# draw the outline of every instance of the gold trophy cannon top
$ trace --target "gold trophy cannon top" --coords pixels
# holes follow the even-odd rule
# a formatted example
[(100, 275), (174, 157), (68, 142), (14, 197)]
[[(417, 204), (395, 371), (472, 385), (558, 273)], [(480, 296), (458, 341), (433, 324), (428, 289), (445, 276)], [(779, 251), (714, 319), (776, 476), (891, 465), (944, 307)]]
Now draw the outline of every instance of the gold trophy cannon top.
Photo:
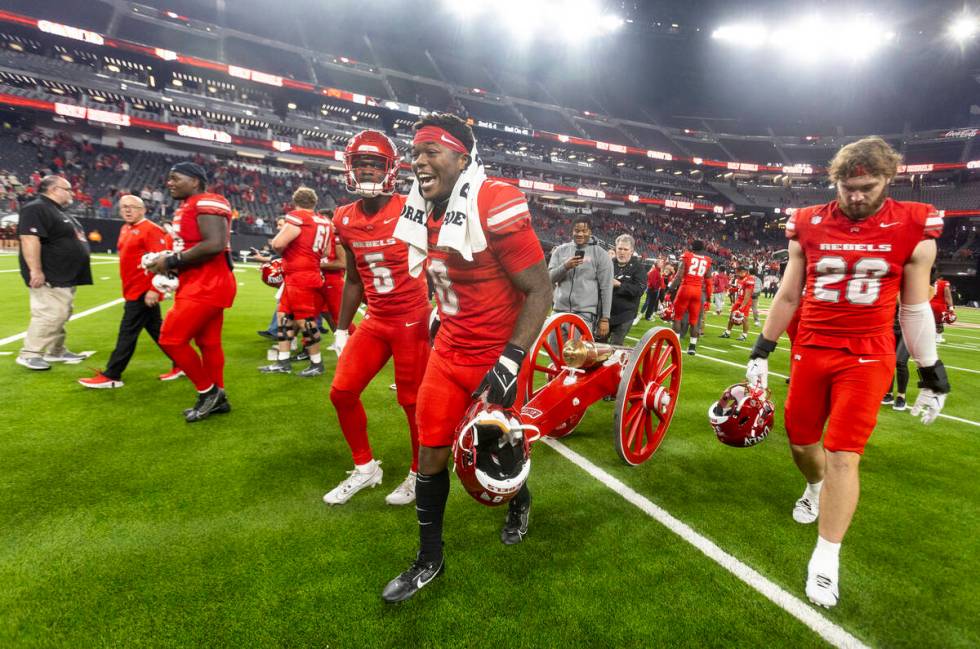
[(567, 367), (578, 369), (588, 368), (604, 362), (617, 351), (630, 349), (632, 348), (578, 339), (574, 339), (566, 342), (563, 347), (562, 352), (563, 361)]

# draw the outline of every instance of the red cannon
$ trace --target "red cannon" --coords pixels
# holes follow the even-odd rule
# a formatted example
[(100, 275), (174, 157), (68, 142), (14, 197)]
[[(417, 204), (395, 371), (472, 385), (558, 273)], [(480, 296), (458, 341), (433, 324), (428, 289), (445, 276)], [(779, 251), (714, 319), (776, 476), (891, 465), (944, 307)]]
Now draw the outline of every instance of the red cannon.
[(676, 334), (668, 328), (656, 327), (647, 331), (634, 347), (624, 347), (595, 343), (591, 331), (583, 319), (573, 314), (554, 314), (546, 321), (519, 377), (519, 391), (525, 402), (520, 414), (525, 423), (536, 426), (542, 435), (558, 438), (568, 435), (576, 428), (589, 406), (604, 397), (615, 395), (614, 442), (620, 457), (629, 465), (638, 465), (649, 459), (660, 445), (670, 424), (678, 398), (682, 372), (680, 344)]

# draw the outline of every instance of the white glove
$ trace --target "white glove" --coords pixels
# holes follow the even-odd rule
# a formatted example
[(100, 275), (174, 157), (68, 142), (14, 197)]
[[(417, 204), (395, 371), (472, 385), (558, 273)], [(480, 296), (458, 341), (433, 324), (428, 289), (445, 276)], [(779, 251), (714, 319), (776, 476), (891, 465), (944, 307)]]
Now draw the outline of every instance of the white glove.
[(927, 388), (921, 388), (917, 398), (909, 413), (914, 417), (918, 417), (921, 413), (921, 422), (926, 425), (931, 424), (938, 416), (944, 405), (947, 394), (943, 393), (937, 393)]
[(758, 386), (766, 390), (768, 378), (768, 360), (764, 358), (756, 358), (750, 360), (747, 365), (746, 372), (746, 380), (750, 386)]
[(334, 341), (330, 348), (337, 353), (338, 357), (340, 356), (350, 337), (348, 330), (341, 330), (339, 329), (334, 332)]

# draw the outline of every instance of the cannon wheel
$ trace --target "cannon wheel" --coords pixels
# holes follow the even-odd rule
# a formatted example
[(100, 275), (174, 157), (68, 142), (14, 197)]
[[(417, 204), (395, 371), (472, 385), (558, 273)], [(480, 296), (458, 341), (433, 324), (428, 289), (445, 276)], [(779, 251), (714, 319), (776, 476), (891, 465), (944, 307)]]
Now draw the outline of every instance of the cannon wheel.
[(671, 329), (664, 327), (653, 327), (644, 335), (631, 351), (629, 360), (623, 371), (617, 393), (614, 427), (614, 441), (618, 453), (625, 462), (634, 466), (643, 463), (651, 457), (660, 445), (669, 427), (676, 405), (681, 382), (682, 369), (680, 344), (677, 336)]
[[(526, 363), (519, 378), (519, 394), (523, 396), (525, 404), (559, 374), (563, 365), (562, 348), (569, 339), (593, 340), (593, 335), (584, 319), (572, 313), (555, 313), (546, 320), (536, 341), (529, 351)], [(584, 410), (580, 413), (574, 414), (562, 422), (551, 431), (542, 432), (550, 437), (559, 438), (571, 433), (584, 415)]]

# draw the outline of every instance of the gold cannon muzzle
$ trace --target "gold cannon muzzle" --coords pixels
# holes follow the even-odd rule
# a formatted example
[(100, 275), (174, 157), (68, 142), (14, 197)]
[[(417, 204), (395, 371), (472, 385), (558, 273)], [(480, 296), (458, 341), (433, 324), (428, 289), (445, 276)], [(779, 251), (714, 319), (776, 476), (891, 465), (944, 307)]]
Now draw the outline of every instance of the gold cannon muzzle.
[(563, 361), (567, 367), (580, 369), (594, 366), (607, 360), (615, 351), (626, 348), (603, 343), (574, 339), (565, 343), (562, 350)]

